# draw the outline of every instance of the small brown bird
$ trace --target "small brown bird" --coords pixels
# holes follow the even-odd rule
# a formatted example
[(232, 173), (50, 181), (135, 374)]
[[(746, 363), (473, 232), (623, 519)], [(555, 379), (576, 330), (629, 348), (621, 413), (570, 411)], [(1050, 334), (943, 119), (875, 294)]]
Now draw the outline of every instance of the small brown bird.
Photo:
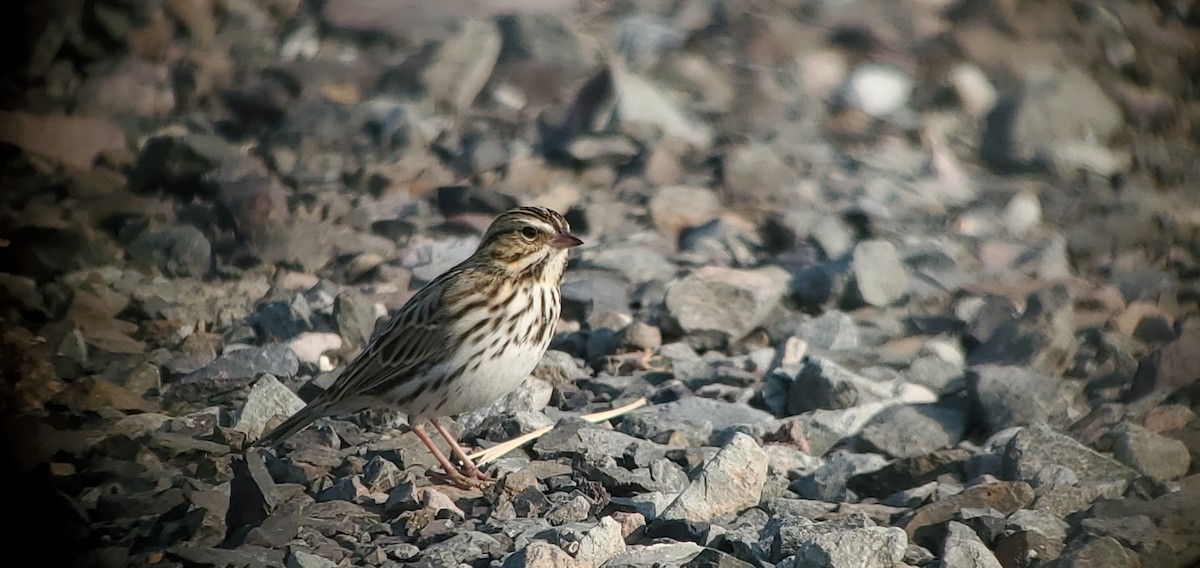
[[(276, 446), (320, 417), (354, 413), (370, 407), (385, 407), (405, 412), (415, 435), (427, 446), (453, 482), (468, 483), (467, 477), (486, 479), (451, 434), (436, 419), (483, 407), (519, 386), (543, 356), (553, 336), (560, 312), (560, 286), (570, 249), (581, 244), (561, 214), (544, 207), (522, 207), (505, 212), (490, 225), (472, 256), (428, 284), (413, 296), (327, 390), (254, 444), (258, 446)], [(430, 439), (422, 424), (426, 420), (445, 438), (464, 470), (460, 472)]]

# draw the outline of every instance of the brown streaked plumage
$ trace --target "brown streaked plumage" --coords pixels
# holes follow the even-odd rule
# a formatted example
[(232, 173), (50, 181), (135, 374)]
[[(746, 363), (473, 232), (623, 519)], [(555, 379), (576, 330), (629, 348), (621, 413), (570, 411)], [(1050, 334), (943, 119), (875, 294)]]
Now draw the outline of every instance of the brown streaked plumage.
[(254, 444), (258, 446), (276, 446), (320, 417), (353, 413), (371, 407), (390, 407), (407, 413), (414, 433), (426, 444), (450, 477), (460, 483), (467, 480), (434, 445), (421, 424), (427, 419), (448, 443), (470, 477), (484, 478), (452, 436), (435, 421), (438, 416), (449, 416), (484, 406), (518, 386), (544, 355), (560, 313), (560, 287), (569, 249), (580, 244), (561, 215), (544, 207), (522, 207), (503, 213), (490, 225), (473, 255), (428, 284), (413, 296), (327, 390)]

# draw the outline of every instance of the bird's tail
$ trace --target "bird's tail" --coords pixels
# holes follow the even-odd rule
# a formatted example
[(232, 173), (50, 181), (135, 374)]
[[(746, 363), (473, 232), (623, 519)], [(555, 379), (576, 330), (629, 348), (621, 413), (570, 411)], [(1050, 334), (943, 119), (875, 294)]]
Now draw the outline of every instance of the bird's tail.
[(276, 427), (253, 443), (253, 447), (277, 447), (293, 435), (297, 433), (318, 419), (330, 415), (329, 403), (314, 401), (288, 418)]

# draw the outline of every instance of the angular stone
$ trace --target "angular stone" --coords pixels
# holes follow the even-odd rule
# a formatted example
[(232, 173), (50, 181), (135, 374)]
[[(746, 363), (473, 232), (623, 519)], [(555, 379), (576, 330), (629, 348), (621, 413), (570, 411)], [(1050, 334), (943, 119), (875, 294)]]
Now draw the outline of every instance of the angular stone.
[(846, 480), (856, 475), (881, 469), (887, 462), (885, 458), (876, 454), (860, 454), (841, 451), (835, 451), (815, 470), (796, 479), (789, 487), (791, 491), (807, 499), (813, 499), (836, 503), (848, 500)]
[(893, 405), (876, 414), (859, 433), (860, 438), (872, 448), (889, 456), (900, 458), (915, 457), (953, 446), (962, 440), (967, 426), (965, 413), (954, 408), (934, 405)]
[(125, 135), (119, 125), (111, 119), (102, 117), (79, 117), (56, 115), (41, 116), (22, 112), (6, 112), (0, 114), (0, 141), (15, 145), (29, 152), (46, 156), (69, 167), (85, 170), (91, 168), (97, 156), (103, 152), (111, 150), (124, 150), (126, 146)]
[(741, 338), (764, 320), (779, 303), (786, 289), (788, 277), (787, 272), (774, 268), (745, 270), (708, 266), (700, 269), (668, 286), (665, 297), (665, 306), (670, 323), (693, 344), (704, 347), (722, 347)]
[(942, 563), (946, 566), (969, 568), (1003, 568), (996, 557), (980, 539), (972, 529), (963, 524), (951, 521), (947, 527), (947, 535), (943, 545)]
[(1035, 497), (1034, 492), (1030, 485), (1022, 481), (1009, 482), (997, 481), (970, 487), (957, 494), (919, 508), (901, 524), (911, 539), (923, 528), (940, 524), (953, 519), (963, 508), (976, 508), (989, 507), (997, 510), (1004, 514), (1009, 514), (1030, 504)]
[(1047, 568), (1094, 568), (1100, 566), (1108, 568), (1139, 568), (1143, 566), (1139, 561), (1135, 553), (1125, 548), (1116, 540), (1110, 537), (1101, 537), (1093, 539), (1078, 539), (1056, 560), (1047, 564)]
[(705, 547), (689, 542), (679, 542), (629, 546), (625, 551), (610, 558), (603, 566), (607, 568), (645, 568), (649, 566), (678, 566), (682, 565), (702, 551)]
[(501, 34), (494, 21), (470, 20), (465, 22), (461, 31), (441, 45), (424, 71), (422, 77), (431, 97), (437, 103), (445, 106), (457, 113), (461, 113), (470, 108), (490, 77), (500, 52)]
[(968, 386), (980, 417), (992, 433), (1011, 427), (1045, 422), (1066, 414), (1068, 402), (1061, 393), (1058, 380), (1034, 371), (1019, 367), (1007, 366), (981, 365), (969, 369), (967, 375)]
[(209, 272), (212, 262), (212, 246), (206, 236), (196, 227), (189, 225), (179, 225), (156, 230), (144, 232), (131, 242), (127, 248), (131, 261), (144, 267), (156, 269), (170, 277), (184, 276), (201, 277)]
[(1113, 453), (1117, 460), (1142, 474), (1160, 481), (1167, 481), (1177, 479), (1187, 474), (1191, 464), (1191, 457), (1187, 446), (1181, 441), (1156, 434), (1142, 427), (1128, 423), (1121, 423), (1109, 433), (1113, 440)]
[(626, 547), (621, 525), (609, 515), (599, 519), (599, 523), (587, 532), (583, 539), (579, 541), (579, 546), (575, 554), (576, 560), (595, 566), (601, 566), (610, 558), (624, 551)]
[(896, 460), (877, 470), (856, 474), (846, 480), (846, 487), (861, 497), (883, 498), (905, 489), (920, 486), (935, 480), (943, 474), (961, 472), (964, 464), (971, 455), (967, 450), (956, 448), (936, 451), (926, 455)]
[(649, 203), (650, 213), (655, 226), (669, 238), (676, 239), (683, 230), (702, 225), (714, 217), (721, 209), (720, 200), (711, 189), (686, 186), (667, 186), (657, 189)]
[(1073, 357), (1076, 350), (1074, 305), (1073, 294), (1065, 285), (1057, 284), (1030, 294), (1026, 300), (1026, 309), (1017, 319), (1005, 321), (997, 326), (992, 334), (970, 354), (969, 361), (972, 365), (990, 364), (1023, 367), (1055, 376)]
[(1152, 392), (1173, 390), (1195, 383), (1200, 374), (1200, 349), (1196, 349), (1195, 345), (1200, 345), (1200, 326), (1186, 327), (1179, 337), (1146, 357), (1140, 362), (1128, 395), (1130, 399), (1138, 399)]
[(1073, 471), (1079, 480), (1091, 483), (1110, 481), (1126, 485), (1137, 475), (1133, 470), (1112, 459), (1084, 446), (1067, 436), (1059, 433), (1044, 424), (1036, 424), (1023, 429), (1014, 436), (1004, 450), (1002, 471), (1006, 479), (1034, 481), (1048, 467), (1064, 467)]
[(768, 462), (767, 455), (753, 438), (738, 433), (702, 468), (697, 478), (662, 512), (661, 519), (683, 519), (695, 521), (708, 521), (719, 516), (740, 511), (758, 504), (766, 478)]
[(812, 348), (832, 351), (854, 349), (860, 347), (860, 336), (858, 328), (853, 319), (846, 313), (835, 310), (825, 312), (818, 317), (803, 322), (796, 327), (795, 335), (806, 342)]
[(892, 568), (903, 559), (908, 544), (908, 540), (903, 530), (891, 527), (867, 527), (815, 535), (797, 548), (796, 554), (790, 563), (786, 561), (776, 566), (790, 566), (791, 568), (856, 566), (864, 568)]
[(505, 557), (501, 568), (578, 568), (581, 563), (577, 561), (561, 548), (544, 541), (536, 540), (531, 542), (526, 546)]
[(240, 460), (235, 459), (233, 463), (233, 478), (230, 484), (229, 506), (226, 518), (227, 532), (227, 540), (239, 540), (250, 530), (262, 523), (272, 512), (276, 506), (275, 485), (266, 467), (263, 455), (260, 451), (250, 451)]
[(234, 429), (245, 433), (248, 440), (256, 440), (261, 437), (270, 422), (277, 419), (282, 420), (303, 409), (306, 403), (270, 374), (264, 374), (253, 385), (234, 425)]
[(885, 307), (897, 302), (908, 292), (908, 273), (895, 248), (890, 242), (878, 240), (862, 241), (855, 246), (852, 256), (852, 269), (858, 294), (863, 302), (876, 307)]

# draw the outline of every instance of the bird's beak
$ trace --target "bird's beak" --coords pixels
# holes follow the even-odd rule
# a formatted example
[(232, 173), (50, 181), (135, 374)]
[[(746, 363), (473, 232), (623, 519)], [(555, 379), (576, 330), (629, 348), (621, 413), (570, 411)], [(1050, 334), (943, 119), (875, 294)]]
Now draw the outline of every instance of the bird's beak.
[(564, 232), (560, 232), (550, 240), (550, 245), (556, 248), (563, 249), (568, 249), (583, 244), (582, 240), (569, 233)]

